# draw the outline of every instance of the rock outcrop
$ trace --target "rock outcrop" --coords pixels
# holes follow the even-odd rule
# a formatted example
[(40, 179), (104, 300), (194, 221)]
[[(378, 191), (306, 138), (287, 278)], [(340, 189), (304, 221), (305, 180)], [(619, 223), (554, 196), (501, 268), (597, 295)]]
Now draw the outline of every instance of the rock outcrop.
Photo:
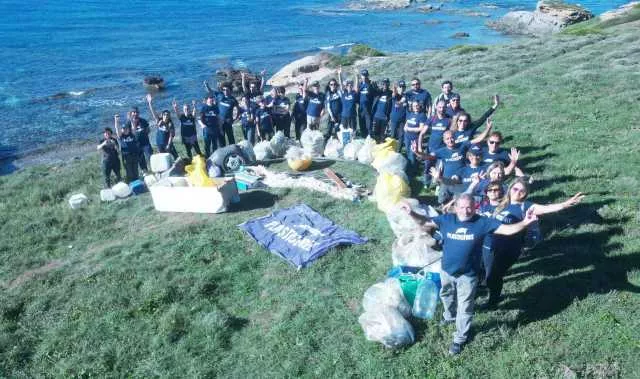
[(336, 71), (325, 66), (329, 62), (330, 56), (326, 53), (321, 53), (316, 55), (304, 57), (288, 64), (282, 68), (267, 81), (267, 84), (274, 86), (284, 86), (289, 91), (305, 78), (309, 78), (310, 83), (316, 80), (320, 80)]
[(412, 5), (412, 0), (361, 0), (359, 1), (354, 1), (348, 4), (348, 8), (353, 9), (398, 9), (407, 8)]
[(623, 5), (618, 8), (604, 13), (599, 16), (600, 21), (606, 21), (622, 16), (636, 8), (640, 7), (640, 1), (634, 1), (627, 4)]
[(591, 12), (579, 6), (542, 0), (538, 2), (535, 11), (521, 11), (509, 12), (497, 22), (489, 23), (489, 26), (500, 31), (511, 34), (525, 34), (537, 36), (546, 36), (560, 31), (567, 26), (584, 21), (588, 20), (594, 17)]

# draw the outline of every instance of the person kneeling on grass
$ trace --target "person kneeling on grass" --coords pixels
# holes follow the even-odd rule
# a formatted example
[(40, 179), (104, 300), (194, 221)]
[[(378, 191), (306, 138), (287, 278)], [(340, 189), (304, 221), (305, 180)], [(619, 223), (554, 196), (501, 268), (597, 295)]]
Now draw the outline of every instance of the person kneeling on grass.
[(455, 214), (444, 214), (431, 219), (413, 212), (409, 203), (401, 203), (401, 207), (415, 220), (425, 228), (438, 228), (443, 238), (442, 270), (441, 275), (442, 287), (440, 295), (444, 308), (443, 320), (441, 324), (455, 323), (456, 329), (453, 335), (453, 342), (449, 349), (449, 353), (453, 355), (459, 354), (467, 340), (473, 316), (482, 245), (483, 240), (488, 234), (513, 235), (523, 230), (530, 224), (538, 220), (534, 212), (528, 212), (522, 221), (509, 225), (500, 223), (498, 220), (476, 214), (475, 202), (472, 196), (467, 194), (462, 194), (457, 199), (455, 205)]
[(111, 187), (111, 172), (113, 171), (117, 182), (121, 182), (120, 163), (118, 152), (119, 146), (117, 141), (113, 136), (113, 131), (109, 128), (104, 128), (103, 137), (99, 142), (97, 149), (102, 152), (102, 168), (104, 179), (104, 188), (107, 189)]

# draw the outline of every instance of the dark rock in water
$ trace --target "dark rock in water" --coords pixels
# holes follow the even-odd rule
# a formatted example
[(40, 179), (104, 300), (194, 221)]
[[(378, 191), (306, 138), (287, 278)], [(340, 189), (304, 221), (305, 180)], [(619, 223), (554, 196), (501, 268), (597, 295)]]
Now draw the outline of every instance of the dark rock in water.
[(422, 5), (417, 8), (418, 11), (426, 13), (431, 12), (437, 11), (441, 10), (442, 6), (442, 4), (424, 4), (426, 5)]
[(143, 83), (146, 87), (157, 90), (161, 90), (164, 89), (165, 83), (163, 78), (159, 76), (147, 76), (143, 78)]
[(488, 23), (488, 26), (508, 34), (525, 34), (537, 36), (544, 36), (559, 32), (566, 27), (573, 24), (588, 20), (594, 17), (593, 13), (577, 5), (573, 5), (542, 0), (537, 3), (536, 10), (532, 12), (528, 11), (517, 11), (508, 13), (496, 22)]
[(466, 38), (470, 37), (470, 34), (466, 32), (456, 32), (450, 37), (453, 38)]

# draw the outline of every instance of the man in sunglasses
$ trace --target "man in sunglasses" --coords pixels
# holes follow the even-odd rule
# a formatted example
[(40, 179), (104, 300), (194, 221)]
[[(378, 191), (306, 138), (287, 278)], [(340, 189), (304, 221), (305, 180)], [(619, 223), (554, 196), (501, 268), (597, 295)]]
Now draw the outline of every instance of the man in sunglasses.
[(421, 104), (424, 111), (427, 116), (432, 115), (432, 99), (430, 93), (426, 90), (421, 88), (421, 81), (417, 78), (413, 78), (411, 81), (411, 88), (407, 91), (406, 96), (408, 102), (417, 102)]
[(516, 176), (524, 176), (523, 172), (517, 165), (520, 152), (515, 148), (513, 148), (509, 151), (501, 147), (503, 139), (502, 134), (498, 131), (494, 131), (489, 134), (486, 145), (482, 150), (482, 164), (486, 167), (497, 161), (502, 162), (505, 167), (505, 174), (508, 175), (514, 170)]
[(460, 96), (459, 94), (453, 94), (450, 98), (445, 112), (447, 116), (447, 117), (452, 118), (462, 112), (465, 112), (464, 108), (461, 107), (461, 103)]

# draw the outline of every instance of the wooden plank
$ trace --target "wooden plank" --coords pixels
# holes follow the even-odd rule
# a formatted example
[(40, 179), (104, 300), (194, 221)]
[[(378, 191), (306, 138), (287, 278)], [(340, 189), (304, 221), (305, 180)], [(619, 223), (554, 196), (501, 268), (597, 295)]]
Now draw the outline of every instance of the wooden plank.
[(338, 188), (342, 189), (347, 188), (347, 185), (338, 177), (334, 171), (329, 168), (325, 168), (323, 171), (328, 178), (335, 182), (338, 187)]

